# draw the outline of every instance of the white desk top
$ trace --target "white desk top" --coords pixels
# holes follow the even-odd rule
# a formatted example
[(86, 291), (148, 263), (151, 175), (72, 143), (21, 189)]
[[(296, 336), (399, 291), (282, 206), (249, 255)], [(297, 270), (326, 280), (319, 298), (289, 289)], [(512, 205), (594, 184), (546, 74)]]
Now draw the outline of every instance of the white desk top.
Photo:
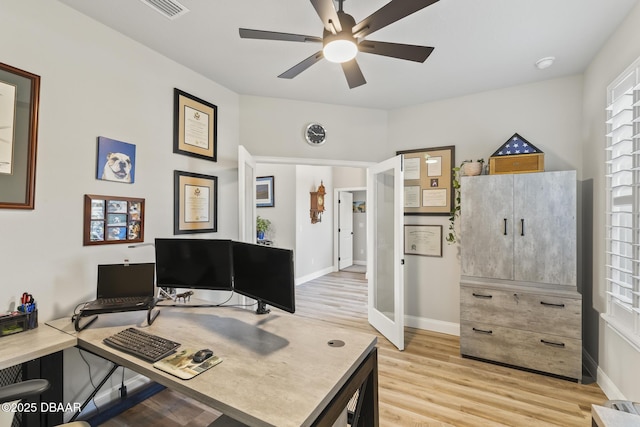
[(30, 330), (6, 336), (0, 337), (0, 369), (2, 369), (35, 359), (72, 347), (76, 346), (76, 337), (62, 332), (45, 324), (40, 324), (37, 328)]
[[(100, 315), (97, 321), (77, 334), (79, 346), (136, 371), (166, 386), (198, 400), (244, 423), (255, 426), (304, 426), (312, 422), (375, 346), (377, 341), (376, 336), (348, 330), (276, 310), (266, 315), (256, 315), (253, 311), (231, 308), (207, 308), (165, 307), (150, 327), (146, 325), (146, 311)], [(152, 364), (108, 347), (101, 342), (104, 338), (131, 326), (138, 327), (147, 332), (180, 342), (184, 347), (209, 348), (223, 359), (222, 363), (190, 380), (182, 380), (152, 367)], [(75, 332), (69, 318), (48, 323), (70, 333)], [(342, 347), (330, 347), (327, 343), (331, 340), (343, 340), (346, 344)]]
[(632, 427), (640, 425), (640, 415), (636, 415), (625, 412), (602, 406), (596, 405), (592, 405), (592, 418), (598, 427)]

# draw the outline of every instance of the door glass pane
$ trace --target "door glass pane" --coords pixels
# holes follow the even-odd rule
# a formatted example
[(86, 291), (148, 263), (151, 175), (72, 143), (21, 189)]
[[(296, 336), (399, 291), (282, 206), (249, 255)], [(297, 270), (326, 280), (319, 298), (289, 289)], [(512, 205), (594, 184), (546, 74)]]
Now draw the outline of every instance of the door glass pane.
[(395, 320), (394, 309), (395, 304), (394, 297), (394, 175), (394, 169), (375, 175), (375, 203), (376, 215), (374, 223), (374, 233), (377, 239), (377, 243), (374, 249), (376, 259), (375, 264), (375, 272), (374, 307), (381, 313), (391, 320)]

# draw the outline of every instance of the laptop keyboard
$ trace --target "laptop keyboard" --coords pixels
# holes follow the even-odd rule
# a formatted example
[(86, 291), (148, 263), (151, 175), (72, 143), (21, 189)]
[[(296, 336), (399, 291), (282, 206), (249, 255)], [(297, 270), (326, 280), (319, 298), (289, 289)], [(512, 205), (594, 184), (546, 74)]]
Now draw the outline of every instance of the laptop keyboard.
[(175, 352), (175, 349), (182, 344), (132, 328), (128, 328), (102, 340), (105, 344), (111, 347), (130, 354), (152, 363), (157, 361)]
[(141, 301), (141, 297), (118, 297), (116, 298), (100, 298), (95, 301), (101, 305), (117, 305), (130, 303), (128, 304), (134, 304)]

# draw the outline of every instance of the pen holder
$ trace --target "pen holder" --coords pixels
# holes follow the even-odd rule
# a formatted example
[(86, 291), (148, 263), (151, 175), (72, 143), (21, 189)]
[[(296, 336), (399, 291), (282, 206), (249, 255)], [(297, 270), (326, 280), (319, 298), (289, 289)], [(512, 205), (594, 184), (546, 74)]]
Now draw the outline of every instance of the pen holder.
[(29, 313), (26, 313), (26, 324), (27, 328), (25, 329), (34, 329), (38, 327), (38, 310), (36, 309)]
[(25, 331), (31, 329), (37, 328), (38, 324), (37, 315), (37, 309), (29, 313), (21, 313), (15, 312), (6, 316), (0, 317), (0, 336), (5, 336)]

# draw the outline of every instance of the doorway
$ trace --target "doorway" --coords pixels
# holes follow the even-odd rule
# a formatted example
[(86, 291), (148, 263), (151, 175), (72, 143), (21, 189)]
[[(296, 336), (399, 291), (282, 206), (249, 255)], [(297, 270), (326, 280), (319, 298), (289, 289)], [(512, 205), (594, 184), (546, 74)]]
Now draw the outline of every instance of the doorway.
[(334, 200), (338, 201), (335, 212), (334, 228), (335, 256), (334, 264), (338, 268), (334, 271), (342, 271), (358, 273), (366, 273), (367, 255), (366, 232), (367, 228), (366, 219), (366, 187), (354, 187), (350, 188), (334, 188)]

